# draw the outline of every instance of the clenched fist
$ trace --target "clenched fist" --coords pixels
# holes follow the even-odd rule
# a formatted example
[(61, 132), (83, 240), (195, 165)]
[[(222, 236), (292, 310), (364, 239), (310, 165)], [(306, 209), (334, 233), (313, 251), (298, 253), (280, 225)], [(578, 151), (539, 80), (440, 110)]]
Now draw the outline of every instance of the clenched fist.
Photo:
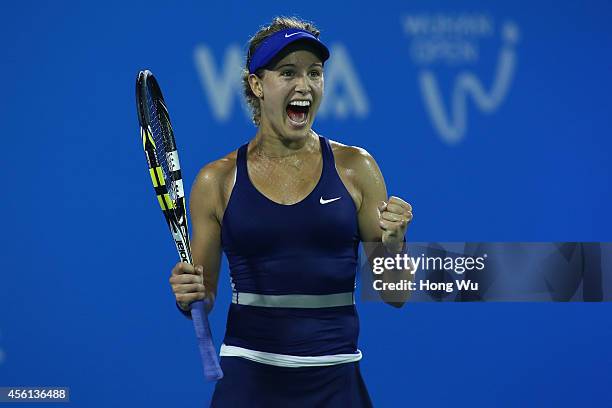
[(379, 225), (382, 230), (382, 242), (387, 249), (396, 252), (402, 251), (404, 238), (407, 228), (413, 217), (412, 210), (412, 206), (408, 203), (400, 198), (391, 195), (388, 202), (382, 201), (378, 204), (379, 220)]

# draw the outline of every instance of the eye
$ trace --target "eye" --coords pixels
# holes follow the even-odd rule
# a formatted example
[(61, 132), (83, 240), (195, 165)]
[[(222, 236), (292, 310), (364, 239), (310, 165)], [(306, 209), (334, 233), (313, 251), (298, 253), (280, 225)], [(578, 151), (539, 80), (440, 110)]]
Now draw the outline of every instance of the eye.
[(318, 78), (322, 76), (322, 72), (321, 72), (317, 70), (312, 70), (314, 71), (310, 71), (309, 75), (313, 78)]
[(281, 71), (281, 76), (284, 77), (291, 77), (293, 75), (293, 71), (291, 70), (285, 70)]

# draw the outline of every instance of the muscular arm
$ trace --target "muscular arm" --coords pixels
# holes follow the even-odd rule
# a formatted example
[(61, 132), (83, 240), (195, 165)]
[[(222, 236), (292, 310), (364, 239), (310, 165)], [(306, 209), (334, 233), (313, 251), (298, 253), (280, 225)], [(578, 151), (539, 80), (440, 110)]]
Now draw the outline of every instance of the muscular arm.
[(203, 277), (207, 298), (214, 301), (216, 297), (221, 258), (221, 218), (224, 206), (224, 187), (231, 169), (231, 163), (223, 159), (205, 166), (198, 174), (192, 188), (190, 196), (190, 205), (192, 238), (191, 245), (194, 265), (203, 265)]
[(361, 194), (361, 202), (358, 211), (358, 220), (361, 240), (365, 242), (382, 242), (382, 230), (379, 223), (378, 208), (379, 203), (387, 200), (387, 191), (383, 176), (377, 164), (372, 156), (366, 151), (362, 149), (356, 149), (354, 161), (356, 186)]
[[(387, 252), (393, 254), (402, 250), (402, 244), (405, 228), (397, 228), (398, 233), (390, 239), (387, 233), (387, 239), (383, 239), (384, 230), (389, 230), (389, 225), (401, 225), (388, 219), (381, 219), (380, 214), (381, 208), (394, 206), (397, 208), (398, 203), (403, 203), (402, 199), (395, 198), (387, 199), (387, 191), (383, 176), (375, 160), (367, 151), (357, 148), (350, 148), (353, 150), (351, 163), (355, 171), (354, 177), (356, 190), (360, 192), (361, 201), (358, 210), (358, 221), (361, 240), (365, 242), (382, 242)], [(398, 293), (393, 294), (393, 300), (384, 292), (380, 292), (383, 300), (394, 307), (401, 307), (409, 296), (409, 292), (404, 290), (401, 294), (401, 301), (398, 301)], [(382, 275), (383, 282), (395, 282), (403, 279), (408, 280), (414, 278), (408, 271), (404, 271), (400, 273), (387, 274)], [(382, 253), (369, 254), (370, 257), (386, 255)], [(392, 214), (386, 216), (391, 218)], [(377, 275), (377, 279), (382, 278)]]
[(217, 204), (218, 190), (213, 172), (204, 168), (198, 175), (192, 187), (190, 198), (190, 209), (192, 225), (192, 235), (191, 246), (194, 265), (202, 265), (204, 272), (204, 283), (208, 297), (212, 295), (212, 298), (216, 297), (217, 285), (221, 255), (220, 232), (220, 225), (216, 217), (216, 212), (215, 208)]

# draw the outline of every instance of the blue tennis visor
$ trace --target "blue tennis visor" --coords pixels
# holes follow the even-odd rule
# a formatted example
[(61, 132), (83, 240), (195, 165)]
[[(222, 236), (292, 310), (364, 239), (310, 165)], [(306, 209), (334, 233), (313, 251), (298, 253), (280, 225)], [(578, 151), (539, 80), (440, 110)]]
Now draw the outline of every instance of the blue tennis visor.
[(249, 63), (249, 73), (254, 73), (259, 69), (264, 67), (282, 50), (288, 45), (299, 40), (307, 40), (318, 49), (323, 63), (329, 58), (330, 54), (328, 49), (321, 41), (308, 31), (296, 29), (285, 29), (277, 32), (268, 37), (254, 52)]

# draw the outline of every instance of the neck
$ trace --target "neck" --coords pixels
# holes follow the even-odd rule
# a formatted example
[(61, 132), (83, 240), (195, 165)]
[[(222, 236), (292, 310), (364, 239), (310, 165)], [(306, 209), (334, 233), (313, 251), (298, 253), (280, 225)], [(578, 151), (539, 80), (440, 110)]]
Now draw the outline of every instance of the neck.
[(303, 153), (309, 153), (318, 149), (318, 135), (311, 129), (307, 134), (302, 137), (294, 138), (288, 138), (281, 135), (274, 131), (264, 124), (261, 125), (252, 143), (252, 144), (257, 153), (268, 158), (281, 158), (293, 156)]

